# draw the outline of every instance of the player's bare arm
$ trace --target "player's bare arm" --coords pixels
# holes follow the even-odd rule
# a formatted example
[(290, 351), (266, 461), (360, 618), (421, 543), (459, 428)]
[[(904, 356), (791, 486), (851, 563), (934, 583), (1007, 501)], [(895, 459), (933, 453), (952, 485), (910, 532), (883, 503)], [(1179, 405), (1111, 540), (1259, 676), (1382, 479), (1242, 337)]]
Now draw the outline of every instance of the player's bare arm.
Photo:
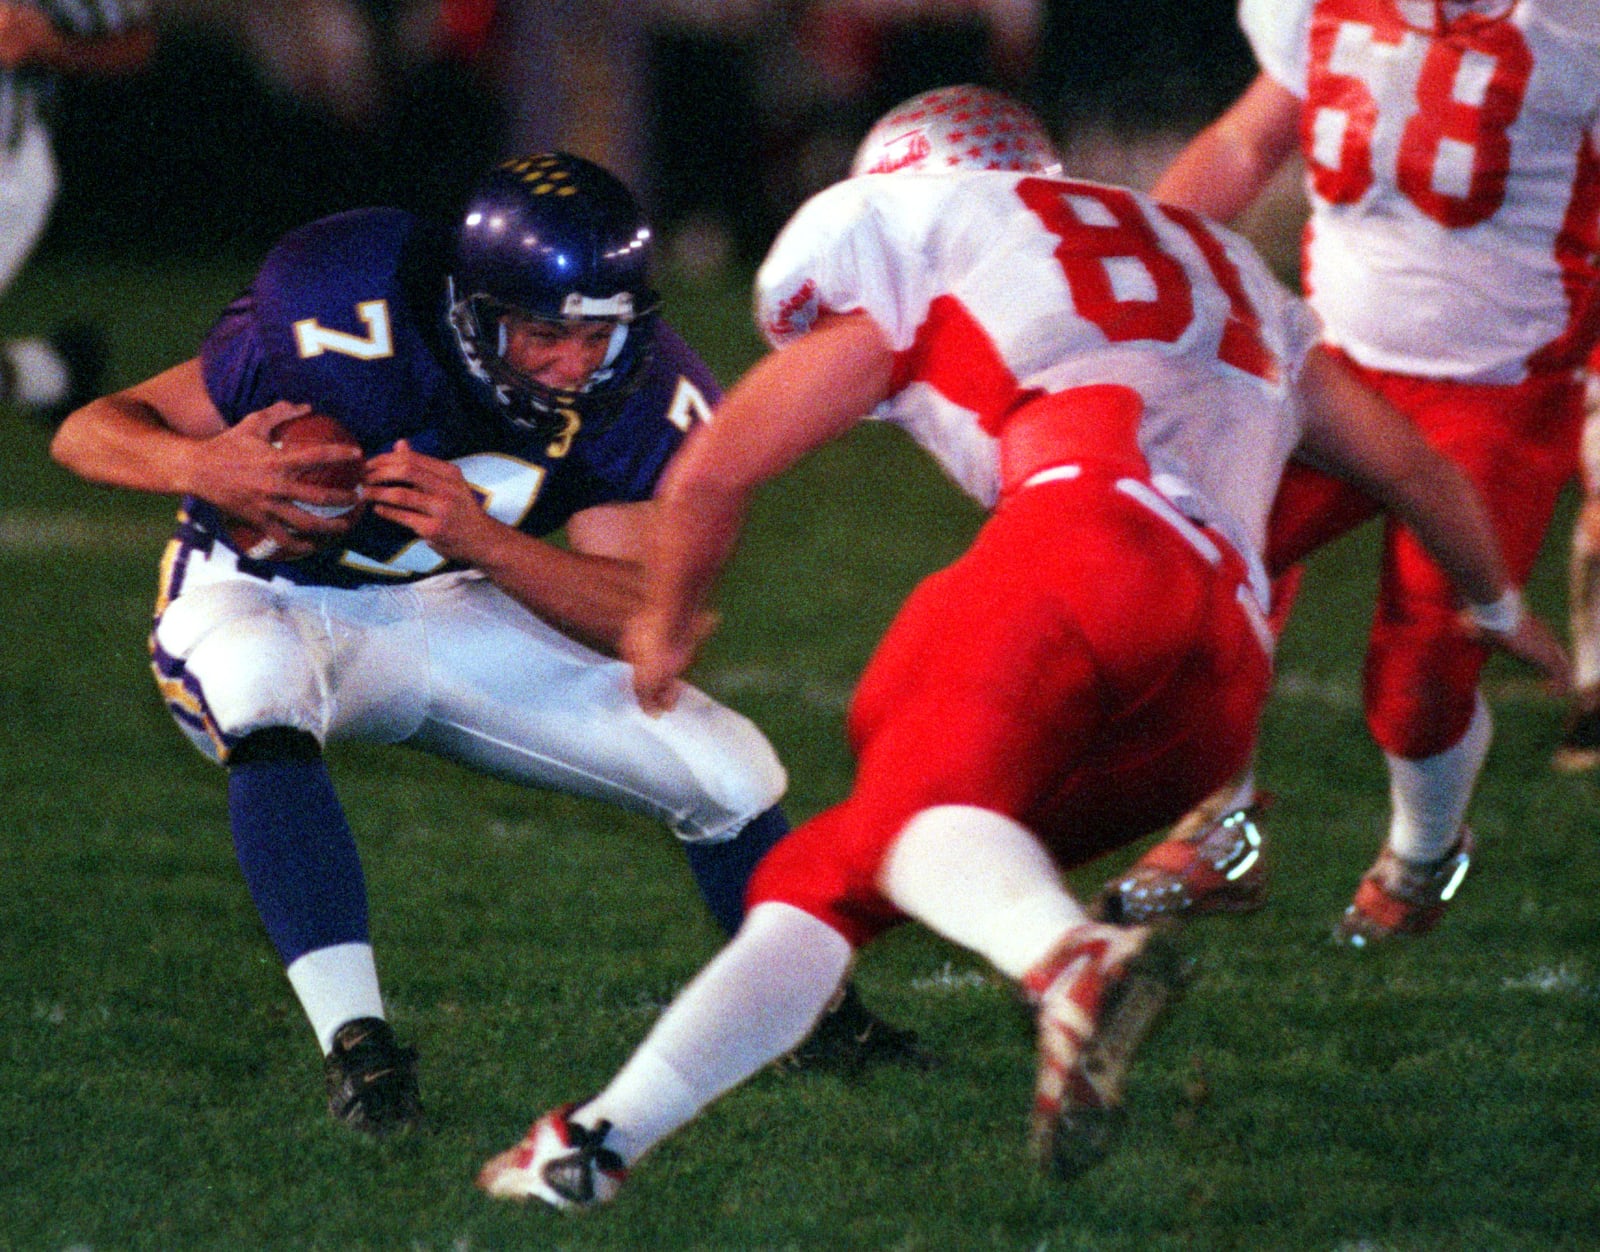
[(354, 450), (315, 445), (289, 448), (273, 447), (272, 432), (288, 418), (309, 412), (309, 406), (277, 402), (229, 428), (205, 391), (198, 360), (190, 360), (125, 390), (98, 399), (69, 415), (55, 435), (50, 452), (56, 461), (91, 482), (157, 494), (199, 496), (233, 516), (262, 528), (300, 556), (315, 546), (305, 537), (342, 534), (349, 521), (319, 517), (298, 507), (296, 501), (335, 506), (355, 503), (351, 491), (306, 483), (306, 472), (360, 459)]
[(647, 603), (623, 636), (623, 655), (634, 665), (636, 693), (646, 710), (660, 711), (673, 706), (677, 684), (704, 638), (704, 616), (714, 583), (733, 552), (752, 495), (760, 485), (784, 472), (809, 452), (841, 436), (889, 394), (893, 353), (880, 327), (864, 313), (824, 316), (806, 336), (761, 360), (725, 396), (712, 423), (697, 427), (669, 466), (656, 498), (662, 512), (647, 577)]
[(1260, 74), (1246, 91), (1222, 116), (1196, 136), (1161, 176), (1151, 193), (1156, 199), (1208, 215), (1217, 221), (1232, 222), (1253, 203), (1279, 168), (1298, 147), (1302, 102), (1267, 74)]
[(568, 544), (573, 550), (595, 556), (630, 562), (642, 567), (648, 555), (660, 512), (655, 500), (595, 505), (574, 514), (565, 526)]
[[(522, 532), (490, 517), (456, 465), (418, 452), (402, 440), (390, 451), (371, 458), (362, 492), (373, 512), (414, 532), (444, 558), (476, 568), (542, 619), (600, 650), (616, 656), (624, 622), (642, 604), (642, 568), (636, 560), (638, 537), (624, 535), (621, 517), (587, 519), (580, 513), (569, 522), (569, 549)], [(613, 514), (633, 506), (605, 506)]]
[(1470, 606), (1508, 606), (1502, 621), (1480, 612), (1478, 636), (1539, 669), (1555, 692), (1565, 692), (1569, 685), (1569, 661), (1551, 631), (1531, 613), (1512, 611), (1518, 593), (1509, 578), (1488, 512), (1476, 490), (1455, 465), (1432, 448), (1405, 417), (1360, 382), (1326, 349), (1318, 349), (1309, 357), (1301, 377), (1301, 392), (1308, 404), (1302, 454), (1363, 489), (1409, 527), (1451, 579)]

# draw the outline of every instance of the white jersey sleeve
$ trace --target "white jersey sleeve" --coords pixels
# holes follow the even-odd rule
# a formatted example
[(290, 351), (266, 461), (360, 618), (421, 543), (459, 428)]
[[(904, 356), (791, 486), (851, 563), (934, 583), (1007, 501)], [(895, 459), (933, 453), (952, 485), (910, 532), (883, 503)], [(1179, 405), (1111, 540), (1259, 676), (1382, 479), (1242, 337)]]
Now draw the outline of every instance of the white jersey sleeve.
[(1296, 96), (1305, 97), (1309, 23), (1312, 7), (1311, 0), (1241, 0), (1238, 11), (1240, 24), (1262, 71)]
[[(910, 244), (930, 226), (925, 214), (914, 214), (915, 203), (904, 197), (888, 199), (858, 194), (868, 185), (855, 178), (830, 187), (805, 204), (778, 235), (757, 277), (757, 326), (775, 348), (806, 332), (821, 314), (869, 311), (896, 351), (904, 350), (925, 317), (936, 276), (929, 268), (913, 265)], [(929, 196), (928, 205), (938, 204), (937, 196)]]
[[(949, 194), (950, 178), (900, 174), (847, 180), (822, 191), (805, 203), (780, 233), (756, 277), (756, 322), (768, 343), (777, 348), (808, 330), (823, 313), (865, 312), (873, 318), (897, 354), (906, 353), (927, 321), (938, 286), (948, 278), (949, 259), (937, 264), (922, 251)], [(962, 490), (988, 508), (1000, 494), (997, 443), (962, 406), (943, 403), (935, 392), (920, 406), (887, 402), (872, 416), (899, 424), (931, 455)]]

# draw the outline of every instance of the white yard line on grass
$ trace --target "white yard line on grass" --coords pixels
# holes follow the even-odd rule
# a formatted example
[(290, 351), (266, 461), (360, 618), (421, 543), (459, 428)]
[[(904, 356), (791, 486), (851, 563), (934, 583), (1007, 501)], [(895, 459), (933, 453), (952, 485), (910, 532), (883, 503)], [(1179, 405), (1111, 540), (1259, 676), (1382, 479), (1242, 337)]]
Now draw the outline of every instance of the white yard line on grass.
[(170, 523), (24, 509), (0, 511), (0, 556), (35, 556), (61, 552), (75, 553), (147, 551), (156, 556), (170, 531)]

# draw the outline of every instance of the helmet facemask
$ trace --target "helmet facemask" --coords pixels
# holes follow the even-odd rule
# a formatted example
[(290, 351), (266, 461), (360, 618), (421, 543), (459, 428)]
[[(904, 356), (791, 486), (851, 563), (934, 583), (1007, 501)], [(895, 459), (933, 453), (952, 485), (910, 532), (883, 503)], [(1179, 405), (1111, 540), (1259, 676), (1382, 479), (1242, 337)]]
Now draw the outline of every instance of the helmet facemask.
[[(554, 438), (568, 429), (576, 417), (593, 426), (609, 418), (637, 386), (648, 358), (654, 307), (635, 315), (629, 293), (621, 293), (611, 301), (582, 300), (584, 305), (615, 308), (612, 315), (582, 314), (571, 317), (550, 317), (483, 292), (461, 296), (453, 276), (447, 277), (449, 324), (461, 357), (473, 379), (492, 392), (495, 407), (515, 428)], [(601, 361), (579, 388), (565, 388), (549, 385), (519, 369), (509, 358), (508, 316), (563, 327), (580, 322), (606, 322), (611, 328), (609, 343)], [(572, 302), (584, 299), (573, 294)]]
[(1508, 16), (1516, 6), (1516, 0), (1397, 0), (1396, 7), (1403, 23), (1410, 28), (1436, 36), (1443, 36), (1454, 27), (1497, 22)]
[[(456, 227), (445, 293), (446, 320), (472, 392), (518, 429), (555, 437), (610, 419), (638, 385), (650, 353), (658, 299), (648, 280), (652, 238), (649, 226), (628, 189), (605, 169), (566, 153), (547, 153), (502, 163), (477, 184)], [(516, 368), (508, 356), (507, 317), (559, 326), (605, 321), (612, 328), (601, 362), (579, 387), (550, 386)]]

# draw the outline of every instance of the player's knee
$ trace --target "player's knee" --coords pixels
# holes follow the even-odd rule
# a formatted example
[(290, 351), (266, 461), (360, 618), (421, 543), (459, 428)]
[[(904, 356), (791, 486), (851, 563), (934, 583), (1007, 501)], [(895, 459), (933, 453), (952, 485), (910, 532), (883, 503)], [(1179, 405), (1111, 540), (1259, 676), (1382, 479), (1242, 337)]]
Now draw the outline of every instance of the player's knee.
[(713, 785), (702, 786), (691, 799), (686, 809), (676, 814), (669, 822), (676, 836), (686, 843), (715, 842), (734, 837), (754, 819), (776, 807), (786, 791), (787, 776), (773, 753), (768, 761), (752, 763), (747, 761), (731, 762), (726, 773), (707, 780)]
[(855, 946), (862, 946), (904, 918), (882, 893), (876, 881), (882, 858), (894, 834), (891, 823), (876, 821), (874, 815), (849, 800), (810, 819), (765, 855), (751, 876), (746, 898), (749, 910), (763, 903), (784, 903), (808, 913), (837, 930)]
[(302, 664), (266, 664), (259, 658), (236, 667), (206, 663), (207, 657), (192, 658), (188, 670), (197, 679), (218, 732), (227, 742), (249, 737), (252, 733), (287, 728), (312, 738), (324, 726), (321, 689)]
[(1412, 604), (1401, 627), (1376, 631), (1369, 652), (1364, 688), (1366, 719), (1370, 733), (1384, 751), (1407, 758), (1423, 758), (1447, 749), (1461, 738), (1476, 708), (1478, 683), (1488, 650), (1464, 636), (1457, 623), (1452, 602)]
[(730, 760), (728, 773), (722, 784), (724, 803), (751, 818), (772, 808), (782, 800), (787, 790), (787, 774), (775, 751), (763, 736), (758, 736), (734, 759)]
[(1378, 693), (1369, 698), (1367, 722), (1374, 741), (1385, 753), (1409, 759), (1422, 759), (1446, 750), (1460, 740), (1470, 722), (1475, 705), (1475, 685), (1469, 682), (1461, 691), (1436, 683)]
[(676, 756), (687, 769), (697, 795), (673, 824), (676, 834), (686, 841), (721, 839), (779, 803), (787, 790), (787, 774), (771, 745), (753, 722), (701, 696), (695, 707), (680, 707), (669, 717), (681, 719), (673, 726)]
[(317, 760), (321, 755), (321, 746), (315, 736), (306, 731), (287, 726), (268, 726), (250, 732), (234, 744), (226, 762), (230, 767), (285, 762), (307, 762)]
[(208, 720), (224, 741), (232, 741), (259, 729), (284, 726), (315, 734), (325, 728), (325, 685), (306, 643), (289, 623), (270, 613), (254, 618), (221, 618), (200, 629), (180, 619), (182, 629), (168, 631), (165, 616), (156, 642), (180, 663), (186, 685), (197, 688)]

